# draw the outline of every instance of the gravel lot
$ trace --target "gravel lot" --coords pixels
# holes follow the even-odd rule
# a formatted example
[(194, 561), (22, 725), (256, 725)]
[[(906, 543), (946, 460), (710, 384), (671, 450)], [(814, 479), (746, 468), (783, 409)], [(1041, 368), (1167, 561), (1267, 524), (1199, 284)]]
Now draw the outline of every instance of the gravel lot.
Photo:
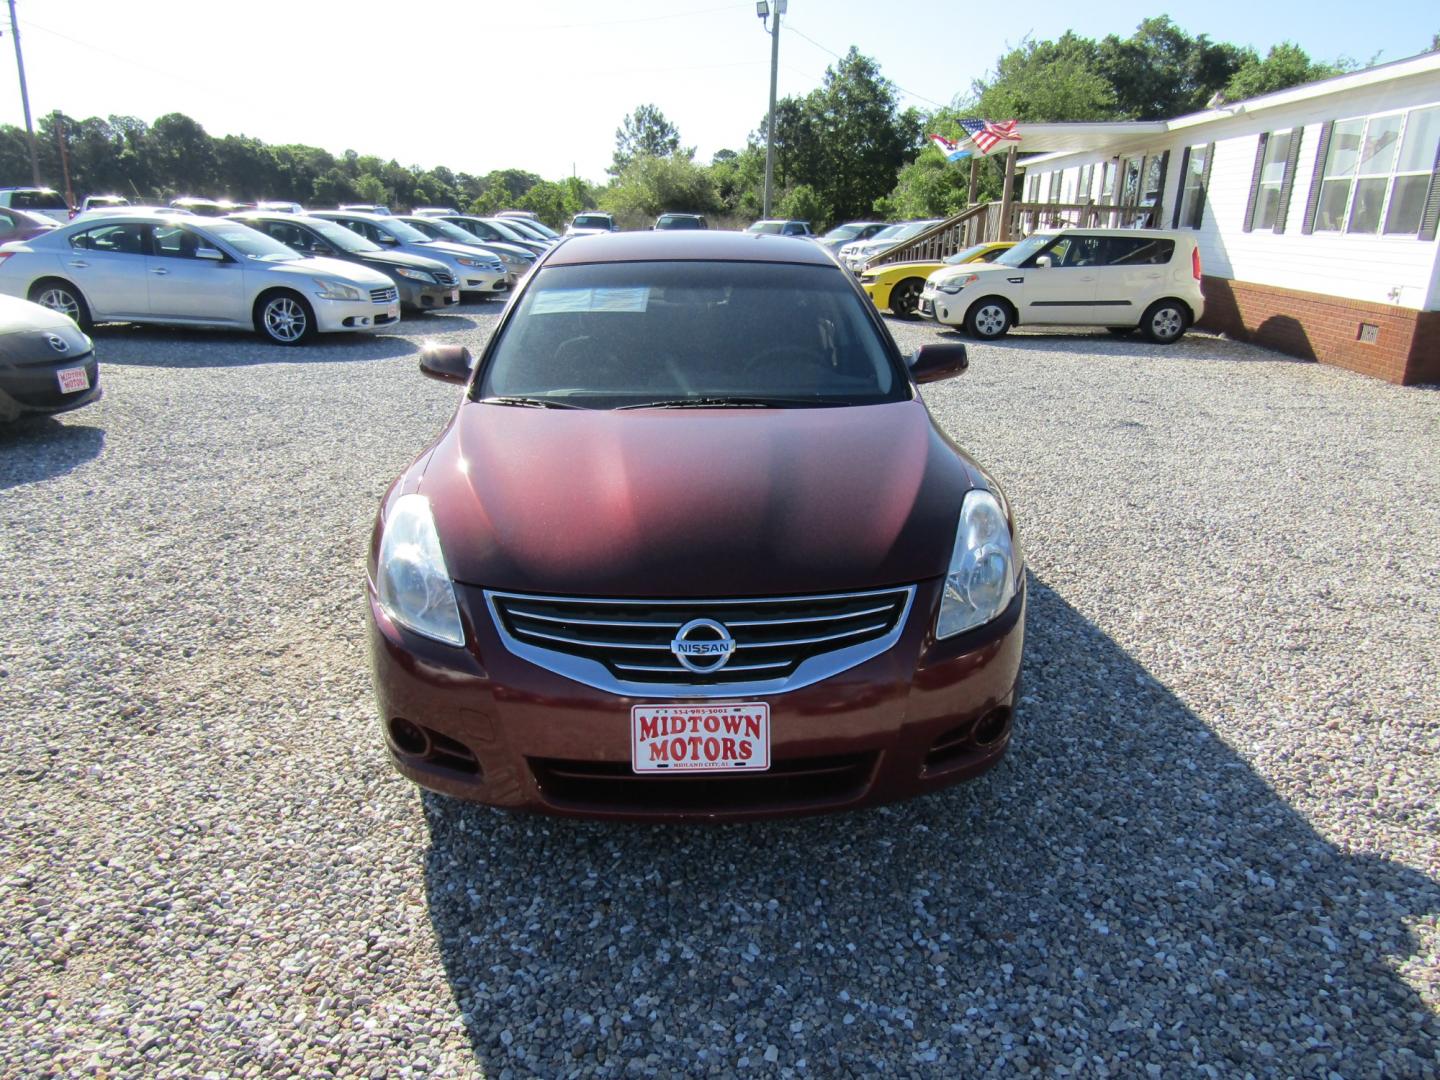
[[(519, 817), (422, 796), (388, 768), (372, 708), (360, 617), (364, 543), (379, 494), (448, 416), (457, 392), (416, 374), (413, 351), (426, 335), (480, 346), (499, 308), (483, 304), (402, 324), (403, 334), (284, 350), (245, 336), (102, 327), (97, 336), (108, 397), (77, 414), (0, 429), (0, 808), (0, 1075), (152, 1076), (970, 1076), (1435, 1077), (1440, 1066), (1440, 391), (1392, 386), (1197, 334), (1169, 349), (1093, 335), (1025, 334), (972, 350), (971, 373), (927, 392), (938, 418), (999, 477), (1019, 510), (1032, 573), (1025, 696), (1010, 757), (982, 780), (936, 797), (849, 816), (729, 828), (618, 827)], [(950, 335), (897, 321), (901, 346)]]

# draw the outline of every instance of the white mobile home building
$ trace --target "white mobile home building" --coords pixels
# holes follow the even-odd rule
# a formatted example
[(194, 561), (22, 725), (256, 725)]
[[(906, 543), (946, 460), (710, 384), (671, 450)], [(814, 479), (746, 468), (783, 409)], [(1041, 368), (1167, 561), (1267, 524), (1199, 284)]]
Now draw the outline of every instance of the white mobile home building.
[[(1283, 351), (1352, 369), (1398, 383), (1440, 382), (1440, 135), (1440, 54), (1431, 53), (1240, 102), (1219, 102), (1204, 112), (1156, 123), (1090, 125), (1084, 150), (1062, 150), (1025, 159), (1024, 201), (1155, 207), (1158, 227), (1195, 229), (1202, 256), (1206, 312), (1201, 325)], [(1052, 132), (1064, 125), (1036, 125)]]

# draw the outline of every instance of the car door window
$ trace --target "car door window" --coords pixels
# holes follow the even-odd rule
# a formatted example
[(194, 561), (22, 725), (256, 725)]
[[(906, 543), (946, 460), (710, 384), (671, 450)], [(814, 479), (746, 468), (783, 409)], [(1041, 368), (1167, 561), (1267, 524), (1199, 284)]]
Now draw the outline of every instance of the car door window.
[(1105, 265), (1119, 266), (1160, 265), (1168, 263), (1173, 255), (1174, 240), (1145, 237), (1112, 237), (1105, 240)]
[(1104, 238), (1088, 236), (1073, 237), (1062, 260), (1057, 260), (1055, 265), (1070, 268), (1082, 268), (1102, 265), (1104, 261)]
[(160, 225), (155, 227), (153, 234), (154, 242), (154, 254), (159, 257), (189, 259), (196, 259), (198, 250), (202, 247), (207, 247), (213, 250), (213, 246), (191, 230), (180, 225)]
[(118, 223), (99, 227), (71, 236), (70, 243), (73, 248), (102, 252), (143, 255), (148, 254), (149, 248), (147, 232), (150, 226), (138, 223)]

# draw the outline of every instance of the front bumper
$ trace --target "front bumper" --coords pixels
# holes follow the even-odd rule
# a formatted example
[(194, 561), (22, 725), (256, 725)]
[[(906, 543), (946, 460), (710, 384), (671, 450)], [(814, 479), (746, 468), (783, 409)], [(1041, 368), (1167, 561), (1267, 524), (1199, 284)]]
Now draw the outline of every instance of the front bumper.
[(376, 302), (368, 299), (343, 301), (310, 299), (316, 318), (317, 327), (320, 332), (338, 332), (369, 331), (398, 322), (400, 317), (400, 303), (396, 289), (395, 299), (382, 302)]
[[(36, 364), (17, 364), (0, 366), (0, 421), (11, 421), (25, 414), (55, 414), (69, 411), (97, 401), (104, 395), (100, 385), (97, 359), (93, 351), (87, 354)], [(83, 367), (88, 389), (69, 392), (61, 391), (58, 372)]]
[(436, 284), (427, 284), (402, 278), (396, 280), (402, 309), (417, 311), (437, 310), (456, 305), (460, 302), (459, 289), (455, 286), (443, 286)]
[(497, 633), (479, 589), (456, 586), (468, 646), (455, 649), (417, 636), (392, 623), (369, 588), (369, 631), (372, 671), (382, 727), (395, 769), (425, 788), (499, 807), (571, 816), (643, 820), (729, 820), (845, 810), (907, 798), (972, 778), (996, 764), (1008, 748), (1023, 646), (1024, 586), (1006, 612), (989, 624), (944, 642), (932, 639), (941, 581), (921, 582), (900, 639), (890, 650), (831, 678), (787, 693), (763, 695), (771, 710), (771, 769), (747, 775), (639, 776), (630, 768), (630, 709), (635, 704), (676, 699), (619, 696), (568, 680), (507, 651)]
[(511, 272), (496, 273), (472, 268), (460, 267), (459, 287), (461, 291), (491, 294), (508, 292), (517, 277)]

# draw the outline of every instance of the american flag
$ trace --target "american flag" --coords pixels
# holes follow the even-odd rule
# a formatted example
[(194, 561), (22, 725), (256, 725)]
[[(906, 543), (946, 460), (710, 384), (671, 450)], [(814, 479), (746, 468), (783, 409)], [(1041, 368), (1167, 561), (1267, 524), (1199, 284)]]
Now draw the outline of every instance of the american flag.
[(987, 154), (1003, 141), (1021, 142), (1021, 137), (1016, 130), (1017, 120), (998, 122), (975, 119), (960, 119), (959, 124), (982, 154)]
[(952, 162), (968, 156), (971, 152), (968, 139), (958, 143), (944, 136), (937, 134), (929, 134), (928, 138), (945, 153), (947, 160)]

